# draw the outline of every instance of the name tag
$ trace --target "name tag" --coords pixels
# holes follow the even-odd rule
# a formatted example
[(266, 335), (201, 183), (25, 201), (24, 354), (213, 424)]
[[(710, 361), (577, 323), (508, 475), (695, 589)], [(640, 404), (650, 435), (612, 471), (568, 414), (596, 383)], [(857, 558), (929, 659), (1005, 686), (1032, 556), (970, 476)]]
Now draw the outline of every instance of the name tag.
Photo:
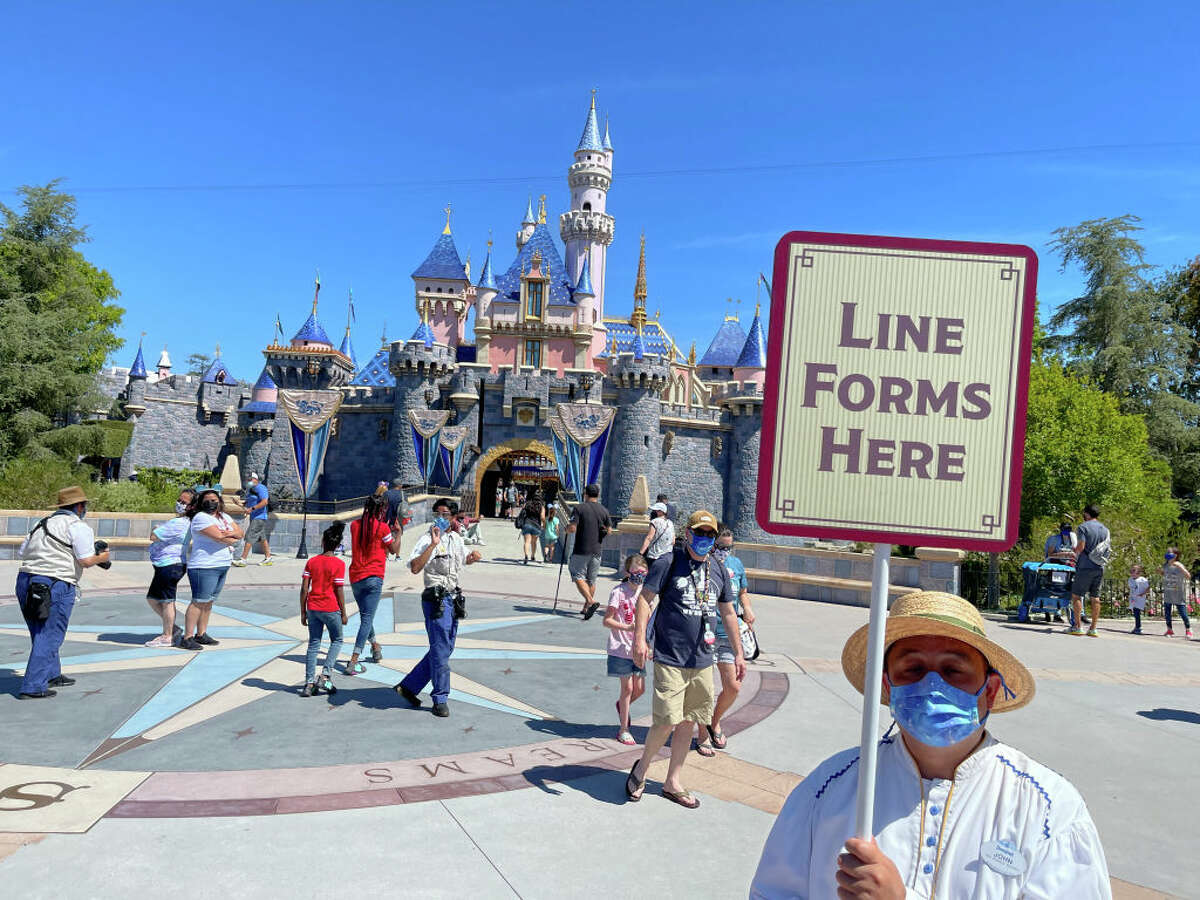
[(1029, 862), (1024, 852), (1009, 840), (987, 841), (982, 845), (980, 857), (986, 865), (1001, 874), (1007, 876), (1016, 876), (1024, 873), (1028, 867)]

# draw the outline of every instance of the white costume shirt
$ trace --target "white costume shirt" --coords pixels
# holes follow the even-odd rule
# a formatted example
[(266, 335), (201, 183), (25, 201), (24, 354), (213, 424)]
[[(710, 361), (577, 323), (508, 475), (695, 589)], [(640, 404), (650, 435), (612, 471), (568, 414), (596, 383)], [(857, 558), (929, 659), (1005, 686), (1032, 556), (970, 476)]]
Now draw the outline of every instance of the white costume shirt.
[[(979, 749), (958, 766), (954, 780), (923, 779), (901, 738), (885, 738), (879, 746), (874, 817), (877, 845), (897, 866), (909, 898), (1000, 900), (1004, 898), (1111, 898), (1107, 865), (1096, 828), (1078, 791), (1064, 778), (988, 735)], [(749, 895), (754, 900), (837, 897), (837, 858), (846, 839), (853, 836), (859, 749), (853, 748), (827, 759), (790, 794), (767, 840)]]

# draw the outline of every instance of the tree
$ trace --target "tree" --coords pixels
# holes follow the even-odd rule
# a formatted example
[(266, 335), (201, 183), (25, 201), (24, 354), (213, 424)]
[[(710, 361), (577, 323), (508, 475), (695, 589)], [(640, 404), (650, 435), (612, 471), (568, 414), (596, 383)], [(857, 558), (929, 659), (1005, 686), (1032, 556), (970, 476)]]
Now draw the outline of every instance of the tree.
[(210, 355), (202, 353), (192, 353), (186, 358), (187, 374), (191, 375), (202, 376), (210, 368), (213, 359)]
[(1074, 227), (1055, 229), (1051, 247), (1061, 255), (1062, 271), (1072, 264), (1078, 265), (1086, 277), (1086, 289), (1081, 295), (1065, 302), (1048, 321), (1051, 333), (1046, 339), (1046, 348), (1060, 353), (1075, 370), (1089, 377), (1100, 388), (1125, 398), (1160, 388), (1177, 364), (1164, 327), (1169, 330), (1174, 321), (1160, 292), (1154, 290), (1145, 277), (1150, 267), (1144, 260), (1144, 248), (1132, 235), (1140, 229), (1138, 216), (1126, 215), (1114, 218), (1087, 220)]
[(1093, 502), (1105, 510), (1125, 512), (1138, 520), (1148, 532), (1164, 539), (1179, 517), (1179, 505), (1172, 499), (1169, 467), (1149, 448), (1147, 427), (1141, 416), (1121, 412), (1117, 398), (1065, 369), (1057, 360), (1032, 364), (1027, 414), (1021, 515), (1023, 530), (1027, 535), (1034, 520), (1058, 517), (1068, 512), (1077, 515), (1083, 506)]
[(89, 263), (77, 247), (88, 240), (85, 228), (76, 225), (75, 198), (59, 190), (56, 181), (43, 186), (20, 187), (21, 209), (0, 206), (0, 360), (0, 460), (12, 456), (36, 433), (55, 424), (66, 424), (71, 415), (94, 406), (94, 379), (108, 356), (123, 343), (113, 332), (125, 311), (113, 303), (119, 294), (109, 273)]

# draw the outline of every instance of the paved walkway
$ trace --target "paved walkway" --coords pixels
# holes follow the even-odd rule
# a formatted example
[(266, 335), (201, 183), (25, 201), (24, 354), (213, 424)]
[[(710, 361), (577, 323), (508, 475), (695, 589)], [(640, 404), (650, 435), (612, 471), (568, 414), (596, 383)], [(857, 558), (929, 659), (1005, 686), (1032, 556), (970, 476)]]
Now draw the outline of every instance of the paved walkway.
[[(766, 833), (789, 790), (824, 757), (857, 741), (860, 698), (841, 675), (838, 659), (846, 635), (865, 620), (865, 610), (763, 597), (756, 602), (765, 650), (729, 722), (729, 750), (708, 761), (692, 753), (684, 780), (702, 799), (701, 809), (689, 813), (655, 796), (666, 762), (655, 763), (644, 802), (624, 804), (623, 777), (636, 754), (613, 741), (611, 684), (602, 676), (603, 628), (551, 612), (558, 567), (521, 566), (515, 532), (502, 524), (488, 527), (487, 561), (469, 570), (466, 586), (475, 599), (470, 623), (483, 626), (454, 668), (472, 684), (445, 722), (382, 702), (393, 673), (344, 686), (335, 697), (303, 702), (290, 693), (296, 671), (295, 591), (301, 564), (291, 560), (231, 572), (226, 629), (264, 629), (270, 636), (230, 631), (228, 654), (258, 649), (269, 660), (214, 687), (178, 659), (130, 668), (130, 660), (79, 662), (80, 685), (41, 705), (0, 695), (0, 878), (21, 897), (119, 897), (163, 886), (179, 897), (233, 895), (323, 897), (340, 890), (347, 874), (353, 888), (416, 897), (561, 897), (596, 891), (663, 896), (744, 896)], [(1200, 741), (1200, 644), (1121, 633), (1128, 626), (1103, 624), (1101, 640), (1074, 639), (1041, 627), (992, 622), (991, 633), (1029, 664), (1038, 678), (1038, 696), (1028, 708), (995, 719), (994, 732), (1067, 776), (1082, 790), (1102, 833), (1118, 897), (1194, 896), (1190, 765)], [(63, 654), (128, 654), (134, 649), (127, 629), (151, 622), (139, 592), (148, 578), (146, 565), (121, 564), (87, 576), (87, 604), (72, 625), (98, 623), (91, 634), (77, 633)], [(395, 563), (387, 579), (397, 598), (382, 667), (401, 672), (419, 643), (408, 630), (418, 581)], [(0, 669), (23, 666), (23, 637), (0, 630)], [(0, 564), (0, 625), (12, 619), (13, 564)], [(113, 735), (125, 738), (136, 715), (140, 743), (93, 758)], [(341, 879), (322, 878), (333, 866), (313, 865), (313, 853), (327, 853)], [(184, 682), (192, 683), (193, 701), (176, 710)], [(579, 609), (574, 588), (564, 582), (560, 599)], [(706, 864), (696, 870), (698, 841)], [(634, 712), (645, 723), (646, 700)]]

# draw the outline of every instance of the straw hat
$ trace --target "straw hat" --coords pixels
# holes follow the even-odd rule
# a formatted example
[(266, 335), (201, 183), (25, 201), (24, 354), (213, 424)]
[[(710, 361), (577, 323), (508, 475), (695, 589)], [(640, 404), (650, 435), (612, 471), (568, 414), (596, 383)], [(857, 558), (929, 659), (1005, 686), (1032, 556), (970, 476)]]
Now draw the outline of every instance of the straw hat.
[(57, 491), (57, 499), (56, 506), (60, 508), (88, 502), (88, 498), (84, 491), (79, 486), (70, 486)]
[[(884, 645), (888, 647), (901, 638), (930, 635), (949, 637), (970, 645), (983, 654), (989, 666), (1000, 674), (1015, 697), (1008, 697), (1002, 689), (997, 695), (991, 711), (1000, 712), (1021, 708), (1033, 698), (1036, 684), (1029, 670), (1006, 650), (986, 637), (983, 620), (977, 609), (966, 600), (948, 593), (929, 591), (919, 591), (902, 596), (895, 601), (887, 618)], [(842, 652), (842, 669), (852, 685), (862, 694), (867, 650), (868, 626), (864, 625), (850, 636)]]

